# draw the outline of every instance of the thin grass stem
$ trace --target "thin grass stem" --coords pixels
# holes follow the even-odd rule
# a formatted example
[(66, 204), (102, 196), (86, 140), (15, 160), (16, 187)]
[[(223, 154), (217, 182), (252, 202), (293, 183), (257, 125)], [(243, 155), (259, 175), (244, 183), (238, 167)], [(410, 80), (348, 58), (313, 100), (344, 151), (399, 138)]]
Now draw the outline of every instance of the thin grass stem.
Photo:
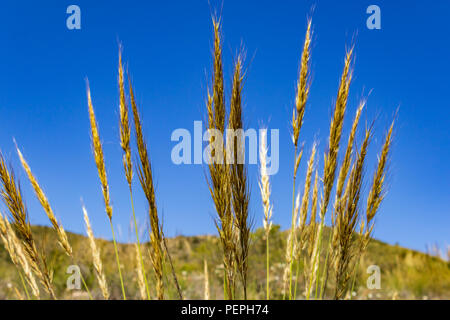
[(112, 221), (110, 218), (110, 223), (113, 239), (114, 248), (116, 257), (116, 261), (118, 266), (119, 276), (121, 284), (121, 288), (124, 301), (125, 300), (127, 300), (125, 292), (124, 284), (122, 275), (121, 268), (118, 251), (115, 234)]

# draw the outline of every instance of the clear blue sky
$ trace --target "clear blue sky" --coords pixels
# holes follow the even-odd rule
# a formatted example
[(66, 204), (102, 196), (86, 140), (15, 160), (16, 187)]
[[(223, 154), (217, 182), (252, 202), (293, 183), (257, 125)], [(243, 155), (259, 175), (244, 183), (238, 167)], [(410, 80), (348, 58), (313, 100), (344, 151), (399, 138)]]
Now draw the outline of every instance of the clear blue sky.
[[(0, 76), (0, 149), (14, 165), (22, 183), (32, 223), (48, 224), (45, 214), (35, 198), (14, 151), (14, 136), (44, 189), (58, 217), (68, 230), (84, 233), (80, 200), (82, 196), (90, 215), (96, 235), (109, 238), (110, 234), (91, 148), (84, 79), (88, 76), (103, 143), (114, 210), (114, 225), (120, 225), (122, 242), (129, 240), (130, 204), (121, 161), (122, 153), (118, 142), (117, 39), (124, 45), (124, 58), (132, 75), (154, 170), (158, 206), (167, 235), (216, 233), (213, 222), (214, 209), (208, 191), (202, 166), (176, 166), (170, 161), (172, 131), (177, 128), (192, 130), (194, 120), (203, 120), (205, 93), (211, 65), (211, 10), (208, 1), (77, 1), (2, 1), (0, 8), (1, 69)], [(396, 126), (389, 178), (389, 192), (377, 216), (375, 236), (384, 241), (422, 250), (429, 244), (436, 242), (443, 246), (450, 243), (450, 134), (450, 101), (448, 95), (450, 87), (449, 1), (231, 1), (225, 0), (223, 6), (224, 57), (226, 86), (230, 89), (232, 61), (241, 42), (245, 45), (249, 66), (244, 92), (246, 125), (257, 129), (262, 124), (280, 130), (280, 171), (273, 178), (274, 221), (287, 228), (290, 220), (292, 164), (293, 150), (289, 135), (298, 65), (308, 15), (315, 4), (313, 16), (314, 36), (312, 51), (313, 79), (303, 127), (300, 137), (309, 153), (313, 139), (317, 137), (322, 161), (333, 102), (336, 96), (345, 50), (354, 39), (356, 58), (345, 128), (346, 134), (359, 98), (373, 89), (362, 121), (369, 121), (377, 116), (376, 129), (367, 170), (367, 178), (371, 178), (375, 155), (381, 147), (381, 139), (398, 106), (400, 110)], [(251, 211), (257, 226), (261, 226), (262, 214), (256, 168), (252, 166), (249, 173), (252, 186)], [(67, 30), (66, 25), (66, 7), (75, 3), (81, 7), (81, 30)], [(373, 3), (381, 7), (381, 30), (367, 30), (365, 9)], [(144, 223), (147, 218), (146, 203), (142, 194), (136, 193), (139, 220)], [(302, 163), (300, 181), (305, 176)]]

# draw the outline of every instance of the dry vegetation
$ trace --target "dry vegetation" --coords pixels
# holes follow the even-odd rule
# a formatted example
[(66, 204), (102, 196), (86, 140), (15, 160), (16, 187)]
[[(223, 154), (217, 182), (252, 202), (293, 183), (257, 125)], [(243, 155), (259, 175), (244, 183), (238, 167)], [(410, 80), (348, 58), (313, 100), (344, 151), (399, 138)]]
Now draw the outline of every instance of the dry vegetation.
[[(6, 297), (32, 299), (59, 298), (148, 299), (199, 298), (226, 299), (247, 298), (284, 299), (349, 299), (355, 292), (357, 298), (370, 298), (373, 293), (364, 289), (365, 269), (372, 263), (382, 264), (384, 288), (376, 292), (375, 298), (411, 298), (448, 296), (450, 275), (448, 262), (419, 253), (371, 241), (375, 217), (385, 194), (385, 181), (393, 135), (394, 121), (387, 130), (366, 195), (362, 194), (368, 150), (373, 136), (372, 125), (365, 127), (362, 142), (357, 142), (359, 121), (365, 105), (364, 99), (357, 109), (346, 144), (342, 135), (352, 75), (353, 47), (347, 51), (329, 129), (328, 143), (324, 153), (323, 168), (319, 167), (320, 150), (314, 141), (310, 150), (305, 151), (299, 140), (309, 97), (312, 25), (309, 20), (302, 53), (292, 123), (292, 139), (294, 156), (291, 227), (285, 233), (272, 224), (272, 208), (270, 177), (267, 173), (267, 145), (263, 134), (260, 151), (260, 188), (263, 207), (263, 228), (253, 232), (249, 214), (250, 191), (246, 165), (237, 161), (245, 154), (243, 136), (239, 134), (216, 140), (218, 136), (210, 135), (212, 161), (208, 166), (207, 182), (217, 215), (215, 222), (219, 237), (165, 238), (157, 210), (150, 158), (131, 81), (128, 81), (129, 93), (127, 97), (120, 48), (118, 69), (120, 145), (123, 151), (124, 176), (128, 184), (137, 242), (131, 246), (116, 243), (106, 166), (89, 86), (87, 96), (94, 160), (98, 170), (105, 210), (111, 225), (112, 243), (95, 239), (86, 208), (83, 209), (88, 239), (67, 233), (55, 217), (48, 199), (19, 149), (18, 156), (38, 199), (50, 220), (54, 233), (45, 228), (32, 228), (20, 187), (11, 167), (0, 157), (0, 195), (9, 212), (0, 216), (0, 235), (5, 251), (1, 251), (1, 264), (2, 280), (0, 294)], [(226, 128), (237, 130), (244, 128), (241, 97), (242, 93), (244, 55), (240, 54), (235, 60), (229, 104), (225, 98), (220, 19), (213, 19), (214, 41), (211, 88), (207, 95), (207, 128), (216, 130), (222, 138)], [(139, 239), (134, 207), (132, 183), (135, 171), (147, 201), (150, 226), (148, 242)], [(81, 268), (83, 286), (81, 291), (65, 290), (65, 266), (77, 263)], [(308, 154), (305, 177), (298, 193), (297, 173), (304, 154)], [(132, 163), (131, 136), (134, 127), (138, 163)], [(130, 104), (134, 125), (132, 129), (129, 118)], [(332, 225), (324, 226), (328, 214)], [(218, 140), (226, 141), (225, 145), (217, 146)], [(52, 236), (61, 248), (53, 246)]]
[[(437, 299), (450, 298), (450, 265), (441, 259), (397, 246), (391, 246), (373, 239), (369, 245), (356, 274), (354, 290), (357, 294), (353, 299)], [(219, 239), (215, 236), (200, 236), (190, 237), (179, 236), (166, 239), (184, 299), (205, 299), (205, 295), (210, 299), (224, 299), (223, 280), (224, 271)], [(45, 246), (49, 266), (53, 271), (53, 285), (58, 299), (90, 299), (81, 282), (81, 290), (67, 290), (66, 282), (69, 275), (65, 271), (71, 263), (70, 258), (59, 248), (55, 232), (47, 227), (33, 226), (32, 230), (39, 247)], [(261, 228), (252, 232), (249, 256), (248, 299), (266, 299), (266, 245), (265, 230)], [(67, 236), (74, 250), (74, 257), (78, 264), (94, 299), (104, 299), (103, 292), (98, 281), (96, 267), (93, 262), (89, 238), (68, 232)], [(287, 231), (281, 231), (278, 225), (272, 225), (270, 233), (270, 299), (282, 299), (282, 278), (285, 264), (283, 262), (285, 251)], [(118, 275), (113, 242), (100, 239), (94, 239), (101, 259), (110, 299), (123, 299)], [(123, 268), (123, 275), (128, 299), (142, 299), (137, 269), (135, 244), (117, 244)], [(17, 299), (15, 288), (27, 299), (20, 277), (6, 250), (0, 246), (0, 299)], [(148, 253), (150, 242), (141, 242), (142, 250), (152, 300), (157, 298), (155, 277)], [(369, 290), (366, 286), (368, 275), (365, 270), (372, 264), (380, 265), (381, 273), (381, 290)], [(164, 278), (165, 299), (180, 299), (172, 276), (167, 273)], [(300, 262), (300, 270), (298, 278), (296, 299), (307, 299), (304, 290), (307, 277), (303, 271), (303, 262)], [(334, 293), (334, 279), (329, 279), (325, 293), (325, 299), (330, 299)], [(322, 264), (325, 260), (325, 245), (319, 258)], [(328, 239), (330, 229), (326, 226), (323, 230), (324, 237)], [(205, 259), (207, 263), (208, 283), (205, 282)], [(47, 294), (41, 289), (41, 299), (48, 298)], [(170, 267), (165, 262), (164, 269)], [(143, 296), (147, 299), (145, 290)]]

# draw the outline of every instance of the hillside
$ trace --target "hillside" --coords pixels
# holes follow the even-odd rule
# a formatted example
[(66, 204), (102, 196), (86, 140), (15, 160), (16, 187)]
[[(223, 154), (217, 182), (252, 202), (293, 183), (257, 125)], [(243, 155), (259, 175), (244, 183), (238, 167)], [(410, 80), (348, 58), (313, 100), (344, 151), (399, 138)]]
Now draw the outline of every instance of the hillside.
[[(361, 262), (355, 287), (356, 294), (354, 298), (371, 299), (427, 299), (450, 298), (450, 264), (438, 258), (397, 246), (392, 246), (377, 240), (373, 240)], [(204, 287), (204, 259), (208, 264), (211, 299), (221, 299), (223, 295), (223, 271), (220, 248), (217, 237), (211, 236), (196, 236), (190, 237), (178, 236), (167, 241), (179, 282), (185, 298), (202, 299)], [(48, 264), (53, 271), (53, 281), (59, 298), (88, 298), (83, 292), (66, 290), (66, 281), (70, 275), (66, 273), (67, 267), (73, 263), (59, 248), (53, 230), (46, 227), (34, 226), (33, 231), (40, 249), (45, 248)], [(265, 278), (265, 243), (261, 229), (253, 232), (249, 266), (249, 295), (251, 299), (264, 298)], [(271, 281), (272, 298), (281, 298), (281, 282), (286, 234), (275, 227), (271, 235)], [(77, 234), (69, 233), (69, 240), (74, 249), (76, 262), (80, 267), (88, 285), (92, 290), (94, 297), (101, 298), (92, 265), (89, 246), (85, 237)], [(0, 299), (16, 299), (14, 288), (23, 290), (15, 268), (4, 248), (0, 245)], [(121, 244), (119, 248), (128, 297), (139, 298), (136, 270), (135, 250), (133, 245)], [(108, 282), (113, 298), (121, 298), (119, 282), (112, 243), (104, 240), (97, 240), (100, 249)], [(377, 264), (381, 271), (381, 290), (370, 290), (366, 288), (366, 281), (369, 276), (366, 272), (367, 266)], [(168, 287), (166, 298), (176, 299), (177, 295), (168, 264), (166, 264), (167, 272), (166, 286)], [(154, 292), (150, 261), (146, 253), (146, 260), (151, 288)], [(300, 275), (298, 282), (297, 298), (302, 299), (303, 280)], [(328, 240), (328, 229), (324, 238)]]

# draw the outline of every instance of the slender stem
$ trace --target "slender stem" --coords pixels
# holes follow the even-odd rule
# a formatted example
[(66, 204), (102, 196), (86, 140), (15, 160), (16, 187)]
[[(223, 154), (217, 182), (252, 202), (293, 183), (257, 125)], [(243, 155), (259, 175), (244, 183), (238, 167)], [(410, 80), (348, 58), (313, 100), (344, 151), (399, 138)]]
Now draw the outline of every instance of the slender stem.
[(85, 288), (88, 294), (90, 300), (93, 300), (93, 298), (89, 289), (81, 272), (80, 271), (80, 275), (83, 285)]
[(224, 300), (227, 300), (227, 276), (225, 268), (224, 269)]
[(318, 299), (319, 289), (319, 283), (320, 277), (319, 279), (320, 274), (319, 269), (320, 271), (320, 255), (319, 257), (319, 262), (318, 260), (319, 265), (317, 269), (316, 282), (315, 294), (315, 298), (316, 300)]
[(49, 293), (51, 298), (54, 300), (58, 300), (52, 288), (51, 291), (49, 288), (50, 292)]
[(322, 300), (324, 295), (326, 280), (325, 282), (325, 277), (327, 272), (329, 255), (331, 243), (332, 235), (332, 229), (330, 229), (330, 233), (328, 243), (326, 256), (324, 264), (323, 271), (321, 279), (321, 286), (320, 299)]
[(297, 290), (299, 274), (300, 265), (299, 261), (297, 261), (296, 272), (296, 277), (294, 291), (294, 300), (296, 299), (297, 295)]
[(311, 273), (310, 278), (310, 279), (306, 295), (306, 299), (309, 300), (310, 298), (311, 291), (313, 283), (312, 284), (313, 280), (313, 276)]
[[(80, 269), (80, 275), (83, 285), (87, 292), (90, 300), (93, 300), (93, 298), (88, 287), (86, 283), (83, 275)], [(72, 265), (76, 265), (75, 260), (73, 256), (74, 255), (70, 255)]]
[(127, 300), (125, 292), (125, 290), (122, 275), (119, 257), (118, 252), (117, 245), (115, 237), (114, 228), (113, 229), (112, 219), (110, 219), (111, 231), (112, 231), (113, 241), (115, 251), (116, 259), (118, 267), (119, 275), (121, 283), (121, 287), (124, 301), (125, 300)]
[[(168, 283), (170, 282), (169, 277), (165, 271), (167, 268), (167, 264), (166, 259), (163, 258), (162, 261), (162, 267), (163, 283)], [(171, 295), (170, 297), (171, 292), (167, 292), (168, 298), (170, 300), (172, 300)], [(161, 299), (158, 298), (158, 300), (163, 300), (165, 300), (161, 298)]]
[(149, 287), (145, 269), (144, 264), (143, 257), (141, 251), (141, 246), (139, 237), (139, 233), (137, 223), (135, 212), (133, 196), (132, 195), (132, 188), (130, 183), (129, 188), (130, 198), (131, 202), (132, 210), (133, 217), (135, 230), (137, 243), (139, 257), (142, 270), (146, 289), (148, 300), (150, 300), (151, 299)]
[(361, 255), (359, 255), (358, 258), (355, 268), (354, 273), (351, 289), (350, 296), (350, 300), (352, 300), (352, 293), (353, 293), (356, 280), (356, 278), (359, 267)]
[(320, 258), (322, 242), (324, 225), (324, 219), (322, 219), (320, 229), (321, 227), (319, 234), (319, 240), (317, 251), (318, 249), (317, 256), (317, 264), (318, 264), (316, 272), (316, 282), (315, 295), (315, 299), (319, 298), (318, 297), (319, 286), (319, 282), (320, 278), (319, 279), (320, 267)]
[[(231, 298), (232, 296), (231, 300), (235, 300), (236, 292), (235, 293), (236, 286), (235, 288), (236, 282), (234, 278), (234, 281), (232, 282), (233, 286), (232, 284)], [(237, 266), (235, 263), (234, 270), (234, 275), (236, 275), (237, 271)]]
[(163, 242), (165, 250), (166, 251), (169, 262), (171, 268), (171, 272), (175, 283), (178, 295), (180, 300), (183, 300), (182, 290), (181, 289), (177, 278), (172, 260), (172, 259), (169, 252), (165, 235), (163, 234)]
[(244, 300), (247, 300), (247, 284), (245, 283), (243, 291), (244, 291)]
[[(312, 271), (316, 269), (316, 276), (310, 275), (310, 279), (308, 288), (307, 293), (307, 301), (308, 299), (309, 301), (312, 290), (313, 284), (313, 279), (315, 278), (316, 282), (315, 299), (317, 299), (317, 295), (319, 278), (320, 256), (322, 239), (322, 237), (324, 222), (322, 218), (321, 221), (319, 228), (320, 231), (318, 236), (317, 243), (317, 252), (313, 258), (312, 265), (311, 271), (312, 269)], [(316, 264), (318, 264), (317, 268), (315, 268)]]
[(28, 300), (31, 300), (28, 290), (21, 271), (19, 269), (18, 271), (20, 278), (21, 282), (23, 286)]
[(266, 235), (266, 299), (269, 300), (270, 300), (269, 293), (269, 280), (270, 282), (269, 275), (269, 232), (267, 232)]
[(290, 250), (290, 256), (289, 277), (289, 299), (292, 300), (292, 274), (293, 262), (292, 255), (293, 257), (294, 239), (295, 241), (294, 234), (294, 229), (295, 223), (294, 219), (295, 205), (295, 192), (296, 176), (296, 172), (295, 168), (297, 160), (297, 146), (295, 146), (294, 159), (294, 168), (293, 183), (292, 204), (292, 215), (291, 234), (292, 236)]

